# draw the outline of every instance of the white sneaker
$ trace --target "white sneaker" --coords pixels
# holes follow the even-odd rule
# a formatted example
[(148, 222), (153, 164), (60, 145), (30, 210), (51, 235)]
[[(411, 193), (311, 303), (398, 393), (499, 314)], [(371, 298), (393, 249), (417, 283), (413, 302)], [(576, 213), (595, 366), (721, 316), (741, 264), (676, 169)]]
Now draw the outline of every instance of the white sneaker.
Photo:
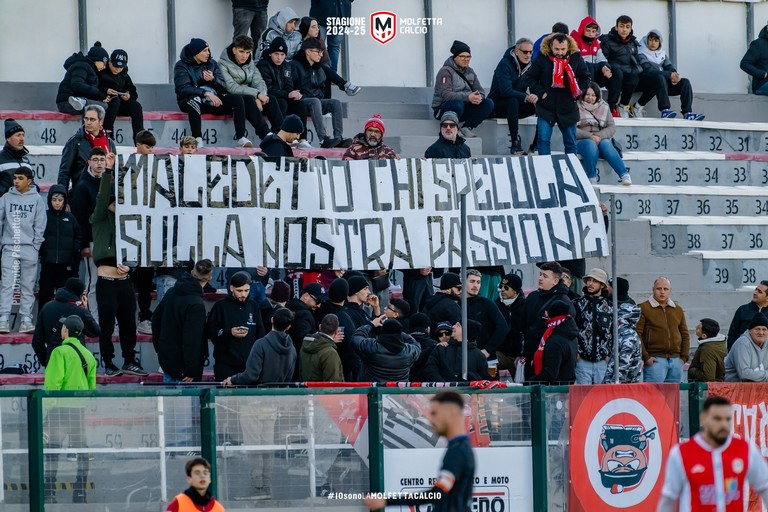
[(19, 329), (19, 333), (31, 333), (35, 331), (35, 324), (28, 320), (23, 320)]
[(2, 317), (4, 318), (0, 318), (0, 333), (8, 333), (10, 332), (10, 328), (9, 321), (7, 317)]
[(70, 96), (68, 99), (68, 102), (75, 110), (80, 111), (84, 109), (87, 104), (86, 98)]
[(631, 111), (634, 117), (637, 118), (643, 118), (647, 117), (647, 112), (645, 108), (645, 107), (635, 104), (635, 105), (631, 107)]
[(466, 139), (469, 138), (476, 138), (477, 136), (470, 128), (466, 127), (461, 127), (460, 130), (461, 135)]
[(621, 179), (621, 184), (624, 186), (631, 186), (632, 182), (630, 174), (627, 172)]
[(152, 325), (150, 320), (144, 320), (140, 322), (139, 322), (137, 326), (137, 332), (141, 334), (151, 335), (152, 333)]
[(631, 117), (631, 112), (629, 106), (624, 105), (620, 105), (618, 108), (619, 112), (621, 118), (626, 119)]
[(205, 145), (204, 140), (200, 137), (196, 137), (197, 144), (197, 148), (200, 149), (204, 147), (205, 147)]
[(249, 148), (254, 146), (253, 145), (252, 143), (248, 138), (244, 137), (240, 137), (242, 138), (238, 139), (237, 144), (240, 147), (245, 147)]
[(357, 95), (360, 91), (361, 87), (357, 85), (350, 82), (346, 82), (348, 83), (345, 86), (345, 91), (348, 96), (353, 96)]
[(598, 184), (598, 178), (596, 175), (595, 177), (591, 177), (589, 178), (589, 182), (594, 185)]

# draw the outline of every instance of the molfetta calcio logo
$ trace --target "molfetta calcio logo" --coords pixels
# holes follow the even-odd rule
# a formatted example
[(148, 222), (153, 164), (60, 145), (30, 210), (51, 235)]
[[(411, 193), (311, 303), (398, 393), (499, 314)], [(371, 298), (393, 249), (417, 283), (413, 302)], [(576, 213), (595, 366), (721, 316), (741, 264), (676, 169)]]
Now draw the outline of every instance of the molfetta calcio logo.
[(378, 11), (380, 12), (375, 12), (370, 15), (370, 32), (373, 39), (382, 44), (385, 44), (394, 39), (397, 34), (397, 13), (386, 11)]

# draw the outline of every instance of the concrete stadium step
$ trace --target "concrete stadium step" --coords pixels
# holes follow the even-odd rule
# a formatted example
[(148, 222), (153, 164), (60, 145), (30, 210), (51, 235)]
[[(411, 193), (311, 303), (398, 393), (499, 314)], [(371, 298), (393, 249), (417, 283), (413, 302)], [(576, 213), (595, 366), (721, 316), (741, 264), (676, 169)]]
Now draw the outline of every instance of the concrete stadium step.
[(753, 250), (743, 251), (734, 250), (730, 251), (693, 251), (688, 254), (701, 259), (703, 266), (703, 280), (711, 289), (722, 290), (753, 286), (757, 284), (768, 275), (768, 250)]
[(681, 254), (691, 250), (712, 251), (749, 251), (768, 247), (768, 217), (747, 219), (728, 217), (702, 217), (673, 216), (669, 217), (639, 217), (636, 221), (648, 220), (650, 224), (652, 254), (665, 255)]
[(628, 187), (614, 185), (597, 185), (596, 187), (602, 200), (607, 201), (610, 194), (616, 194), (616, 211), (617, 219), (628, 220), (641, 216), (722, 216), (742, 218), (747, 217), (759, 217), (768, 215), (768, 201), (765, 197), (764, 187), (748, 186), (711, 186), (707, 187), (687, 186), (639, 185)]
[(346, 111), (345, 118), (351, 118), (368, 119), (374, 114), (380, 114), (389, 130), (388, 121), (396, 119), (407, 119), (422, 120), (434, 119), (429, 103), (414, 103), (410, 99), (408, 103), (387, 102), (377, 98), (369, 102), (358, 102), (360, 101), (346, 103)]

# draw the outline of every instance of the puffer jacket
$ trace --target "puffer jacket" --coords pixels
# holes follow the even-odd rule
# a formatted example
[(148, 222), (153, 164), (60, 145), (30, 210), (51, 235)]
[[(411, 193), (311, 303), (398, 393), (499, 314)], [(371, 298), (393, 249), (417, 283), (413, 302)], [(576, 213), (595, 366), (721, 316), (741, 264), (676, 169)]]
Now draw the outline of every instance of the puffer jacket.
[(727, 336), (727, 346), (729, 351), (734, 342), (748, 329), (749, 325), (756, 314), (768, 312), (768, 307), (760, 308), (755, 302), (752, 301), (739, 307), (736, 311), (730, 325)]
[(259, 50), (261, 53), (268, 48), (273, 40), (277, 37), (283, 37), (287, 46), (286, 57), (286, 61), (291, 61), (299, 50), (302, 42), (301, 34), (298, 30), (298, 26), (290, 33), (286, 33), (285, 28), (288, 21), (300, 18), (291, 7), (283, 7), (269, 19), (266, 30), (261, 34)]
[(437, 110), (445, 102), (453, 100), (459, 100), (467, 102), (470, 94), (475, 91), (480, 92), (483, 96), (487, 96), (475, 72), (471, 67), (461, 68), (457, 65), (453, 58), (449, 57), (437, 73), (432, 104), (433, 110)]
[(471, 158), (471, 150), (464, 140), (458, 133), (455, 141), (451, 141), (443, 137), (441, 132), (436, 142), (429, 146), (425, 152), (425, 158), (449, 158), (453, 159), (464, 158)]
[[(40, 259), (42, 263), (73, 265), (78, 262), (82, 243), (82, 233), (78, 222), (74, 215), (67, 211), (67, 190), (61, 185), (56, 184), (51, 187), (47, 196), (48, 209), (47, 214), (47, 220), (43, 242), (40, 248)], [(51, 203), (52, 195), (58, 193), (64, 196), (64, 207), (60, 210), (54, 210)]]
[(323, 99), (325, 94), (325, 86), (327, 77), (321, 63), (310, 64), (306, 59), (305, 54), (297, 57), (291, 64), (293, 69), (294, 83), (294, 87), (300, 91), (303, 97), (312, 98)]
[(557, 384), (569, 384), (575, 382), (575, 371), (578, 349), (578, 329), (574, 320), (570, 317), (554, 328), (543, 349), (543, 364), (541, 372), (530, 379), (534, 383)]
[(73, 53), (64, 63), (65, 75), (58, 88), (56, 99), (56, 103), (63, 103), (67, 102), (70, 96), (83, 97), (92, 100), (101, 101), (105, 99), (105, 95), (98, 88), (99, 81), (96, 66), (94, 62), (81, 52)]
[(600, 41), (603, 52), (612, 69), (619, 69), (625, 74), (640, 74), (643, 70), (639, 57), (639, 44), (632, 31), (626, 41), (622, 41), (614, 26), (609, 33), (601, 36)]
[[(192, 98), (200, 98), (208, 91), (203, 86), (209, 87), (215, 91), (218, 96), (227, 93), (224, 83), (224, 79), (220, 69), (216, 61), (211, 56), (206, 63), (197, 63), (188, 45), (185, 45), (180, 52), (180, 60), (175, 63), (174, 70), (174, 85), (177, 102), (180, 107)], [(207, 81), (203, 79), (203, 72), (207, 70), (212, 72), (214, 77), (213, 81)]]
[(740, 63), (741, 70), (750, 75), (752, 79), (751, 87), (753, 92), (759, 90), (768, 80), (768, 26), (762, 28), (757, 38), (751, 42), (747, 50)]
[[(68, 188), (71, 180), (72, 188), (76, 185), (82, 174), (88, 170), (88, 162), (93, 145), (86, 136), (84, 125), (66, 142), (62, 151), (57, 180), (58, 183)], [(108, 138), (108, 143), (111, 153), (116, 153), (116, 146), (113, 139)], [(102, 127), (100, 136), (106, 136), (106, 133)]]
[(98, 86), (104, 97), (106, 97), (108, 89), (113, 89), (119, 92), (125, 92), (129, 94), (131, 100), (138, 100), (138, 93), (136, 87), (128, 73), (128, 67), (123, 68), (120, 73), (114, 75), (107, 65), (102, 71), (98, 73), (99, 82)]
[[(636, 330), (636, 326), (640, 316), (640, 307), (631, 303), (624, 303), (619, 305), (618, 314), (619, 358), (619, 383), (636, 383), (641, 381), (644, 364), (642, 357), (642, 344)], [(603, 379), (604, 384), (615, 383), (615, 364), (612, 356)]]
[(606, 359), (612, 354), (613, 346), (613, 311), (610, 294), (605, 289), (599, 296), (589, 295), (585, 286), (583, 295), (573, 302), (576, 310), (575, 320), (579, 330), (578, 341), (579, 357), (590, 362), (596, 362)]
[(274, 64), (268, 56), (263, 55), (261, 60), (255, 63), (265, 83), (268, 95), (284, 99), (288, 99), (288, 94), (295, 89), (293, 75), (293, 68), (291, 64), (284, 62), (279, 67)]
[(32, 166), (28, 157), (29, 151), (25, 146), (21, 150), (17, 150), (11, 146), (6, 142), (3, 148), (0, 152), (0, 197), (6, 193), (13, 185), (13, 170), (23, 165), (30, 167)]
[(515, 98), (522, 102), (528, 97), (526, 91), (527, 85), (523, 77), (530, 67), (531, 62), (524, 66), (521, 66), (514, 52), (514, 46), (507, 49), (495, 69), (493, 76), (489, 94), (489, 98), (495, 102), (500, 99), (505, 100)]
[(257, 96), (259, 94), (267, 94), (267, 86), (251, 55), (249, 56), (245, 63), (241, 65), (236, 62), (233, 52), (234, 43), (230, 45), (222, 51), (218, 62), (227, 92), (234, 94)]
[[(452, 338), (447, 346), (437, 345), (432, 351), (423, 373), (426, 381), (431, 382), (456, 382), (463, 381), (462, 370), (462, 344)], [(468, 342), (467, 349), (467, 378), (470, 381), (491, 379), (488, 370), (488, 366), (485, 356), (475, 342)]]
[(364, 133), (358, 133), (353, 139), (352, 145), (347, 149), (343, 156), (344, 160), (371, 160), (396, 159), (397, 156), (393, 149), (382, 142), (377, 145), (372, 147), (366, 142)]
[(421, 351), (419, 344), (409, 334), (382, 334), (376, 337), (373, 325), (366, 325), (357, 329), (352, 338), (352, 343), (355, 350), (361, 357), (363, 365), (361, 377), (361, 381), (368, 382), (403, 382), (408, 381), (411, 366), (417, 361)]

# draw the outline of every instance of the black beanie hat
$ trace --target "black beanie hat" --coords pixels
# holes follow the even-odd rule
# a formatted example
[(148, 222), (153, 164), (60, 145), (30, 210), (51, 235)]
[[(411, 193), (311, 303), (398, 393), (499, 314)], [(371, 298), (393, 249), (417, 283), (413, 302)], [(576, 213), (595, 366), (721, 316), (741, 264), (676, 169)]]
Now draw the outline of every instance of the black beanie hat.
[(700, 320), (700, 322), (702, 331), (708, 338), (712, 338), (718, 335), (720, 331), (720, 327), (718, 322), (713, 319), (709, 318), (704, 318)]
[(431, 325), (431, 321), (429, 317), (424, 313), (417, 313), (410, 318), (408, 323), (410, 333), (419, 332), (426, 333), (427, 329), (429, 329)]
[(268, 47), (262, 52), (262, 58), (267, 58), (273, 53), (278, 52), (287, 53), (287, 45), (285, 41), (282, 37), (279, 36), (272, 40)]
[(568, 304), (562, 301), (556, 301), (550, 305), (546, 312), (547, 313), (546, 317), (551, 319), (555, 317), (562, 316), (570, 314), (570, 308)]
[(749, 325), (749, 329), (751, 329), (759, 326), (768, 327), (768, 319), (765, 315), (761, 313), (757, 313), (752, 319)]
[(239, 288), (243, 286), (252, 282), (252, 278), (248, 272), (242, 271), (238, 271), (230, 277), (229, 285), (234, 287)]
[(455, 39), (450, 49), (452, 56), (455, 57), (462, 53), (466, 52), (471, 54), (470, 47), (465, 43)]
[(187, 46), (189, 50), (189, 55), (192, 56), (196, 55), (201, 52), (207, 47), (208, 47), (208, 43), (204, 40), (200, 38), (191, 38), (191, 39)]
[(93, 47), (90, 48), (87, 54), (87, 56), (91, 61), (96, 62), (102, 62), (105, 64), (109, 61), (109, 53), (104, 49), (99, 41), (96, 41)]
[(508, 286), (517, 293), (521, 293), (522, 289), (522, 280), (517, 274), (511, 273), (504, 276), (500, 284)]
[(5, 135), (6, 140), (16, 133), (25, 131), (23, 128), (16, 120), (10, 118), (5, 120), (4, 125)]
[(285, 117), (280, 129), (288, 133), (299, 134), (303, 133), (304, 129), (304, 125), (298, 115), (294, 114), (291, 114)]
[(388, 319), (383, 322), (381, 330), (381, 334), (398, 334), (398, 335), (402, 333), (402, 324), (398, 321), (394, 319)]
[(283, 303), (288, 301), (291, 297), (291, 287), (286, 281), (274, 281), (271, 291), (270, 297), (274, 302)]
[(349, 295), (349, 287), (348, 283), (345, 279), (341, 278), (337, 278), (330, 284), (328, 292), (330, 302), (339, 303), (345, 301)]
[(622, 300), (626, 300), (630, 297), (628, 295), (629, 289), (629, 283), (627, 279), (621, 277), (617, 277), (616, 282), (616, 287), (617, 299)]
[(459, 275), (452, 272), (445, 272), (442, 276), (440, 282), (440, 290), (447, 290), (451, 288), (461, 286), (461, 279)]
[(354, 276), (348, 280), (348, 288), (349, 286), (348, 296), (354, 295), (369, 286), (368, 281), (364, 277), (360, 276)]
[(65, 284), (65, 288), (70, 291), (78, 297), (82, 296), (85, 290), (85, 286), (84, 282), (80, 279), (75, 277), (71, 277), (66, 280)]

